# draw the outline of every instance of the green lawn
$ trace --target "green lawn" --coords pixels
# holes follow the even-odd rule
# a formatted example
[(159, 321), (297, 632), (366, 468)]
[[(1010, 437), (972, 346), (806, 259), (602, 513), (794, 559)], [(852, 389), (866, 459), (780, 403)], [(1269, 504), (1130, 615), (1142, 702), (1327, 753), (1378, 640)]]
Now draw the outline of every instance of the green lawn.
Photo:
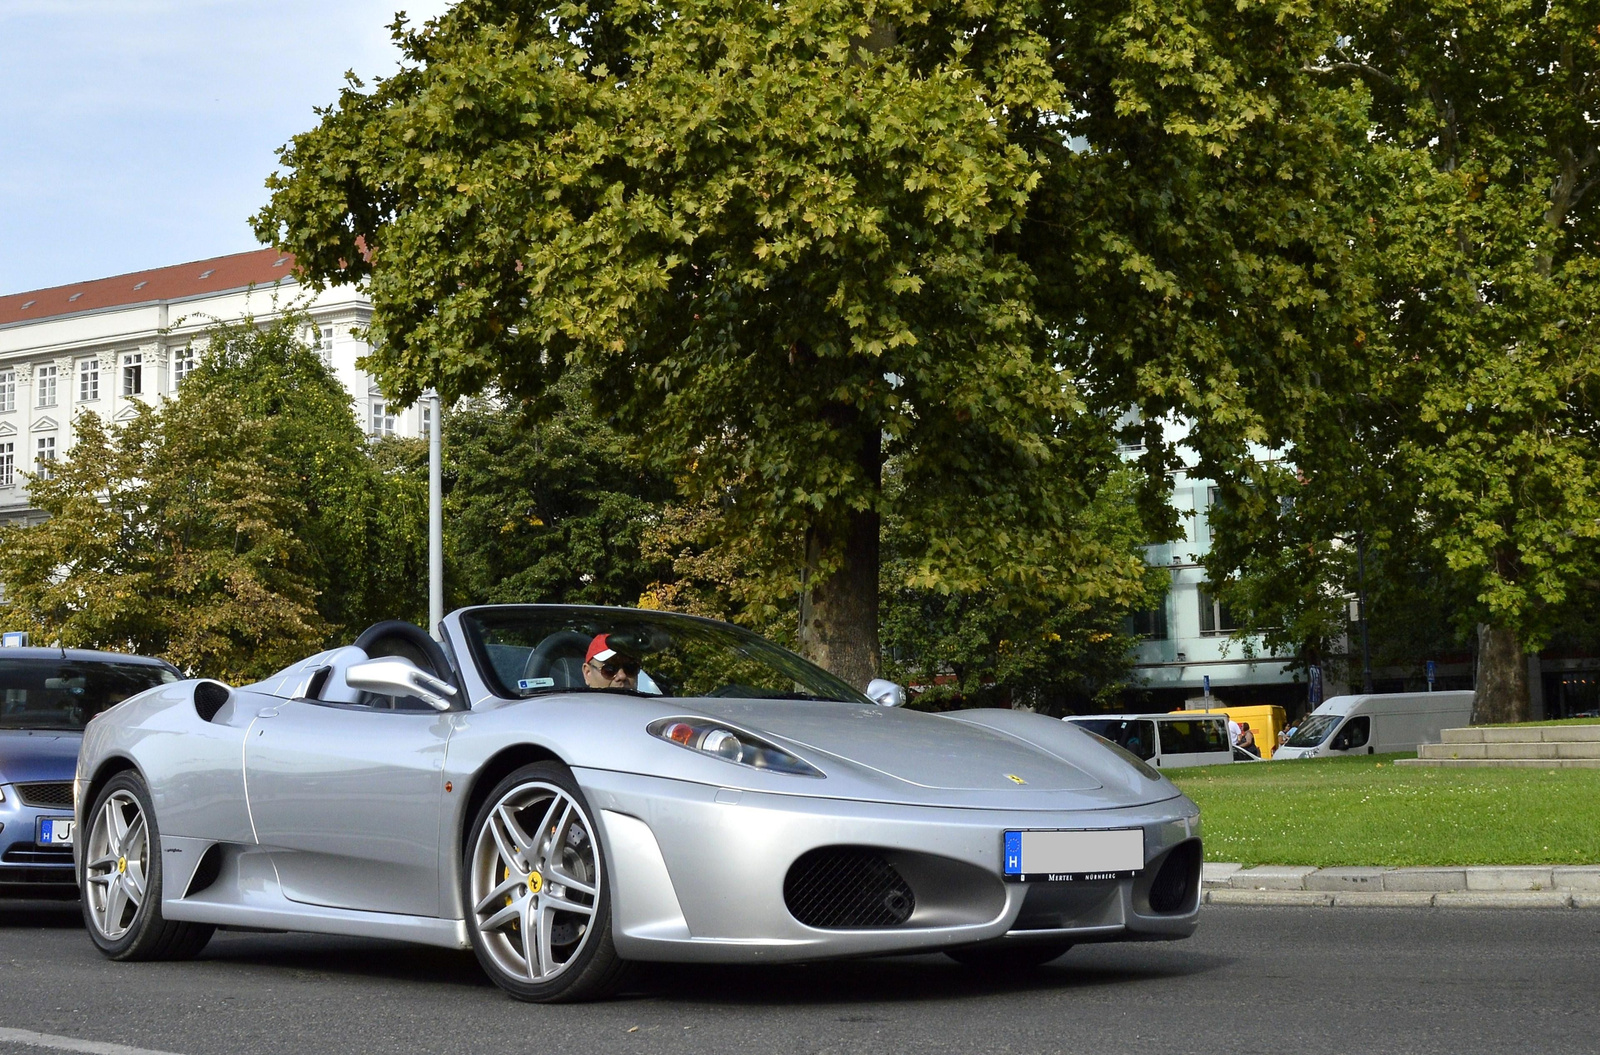
[(1393, 759), (1411, 754), (1225, 765), (1170, 771), (1167, 775), (1201, 807), (1206, 860), (1249, 864), (1406, 866), (1431, 865), (1600, 864), (1600, 769), (1464, 769), (1394, 766)]
[(1568, 726), (1600, 724), (1600, 717), (1585, 717), (1579, 718), (1561, 719), (1519, 723), (1500, 723), (1492, 724), (1486, 727), (1502, 728), (1514, 726), (1542, 727), (1551, 726)]

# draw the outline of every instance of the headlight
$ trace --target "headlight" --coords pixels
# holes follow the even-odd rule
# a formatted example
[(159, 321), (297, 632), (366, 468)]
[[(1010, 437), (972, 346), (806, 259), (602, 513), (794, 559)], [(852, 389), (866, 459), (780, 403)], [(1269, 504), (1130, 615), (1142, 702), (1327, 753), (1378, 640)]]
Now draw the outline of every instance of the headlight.
[(822, 773), (810, 764), (786, 751), (747, 732), (737, 731), (718, 723), (703, 719), (683, 717), (662, 719), (650, 724), (646, 729), (654, 736), (692, 750), (753, 768), (796, 775), (823, 777)]

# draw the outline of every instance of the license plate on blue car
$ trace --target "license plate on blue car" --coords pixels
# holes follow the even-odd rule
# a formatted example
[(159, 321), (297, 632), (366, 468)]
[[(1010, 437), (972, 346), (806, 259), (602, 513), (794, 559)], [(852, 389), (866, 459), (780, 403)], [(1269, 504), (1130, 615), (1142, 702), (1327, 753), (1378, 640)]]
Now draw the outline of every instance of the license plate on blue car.
[(1144, 831), (1140, 828), (1124, 829), (1068, 830), (1008, 830), (1003, 833), (1002, 879), (1015, 882), (1057, 882), (1130, 878), (1143, 868), (1145, 859)]
[(74, 837), (74, 820), (70, 818), (39, 818), (37, 822), (36, 844), (46, 846), (72, 846)]

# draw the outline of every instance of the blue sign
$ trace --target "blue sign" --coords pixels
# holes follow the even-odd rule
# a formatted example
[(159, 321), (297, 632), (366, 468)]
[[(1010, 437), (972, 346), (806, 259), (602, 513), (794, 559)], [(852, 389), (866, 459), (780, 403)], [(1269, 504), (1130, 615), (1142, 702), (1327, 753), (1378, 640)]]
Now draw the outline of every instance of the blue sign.
[(1016, 875), (1022, 873), (1021, 856), (1021, 831), (1005, 831), (1004, 836), (1004, 866), (1003, 870), (1004, 874)]
[(1203, 675), (1203, 695), (1207, 697), (1211, 697), (1211, 687), (1209, 675)]
[(1320, 665), (1314, 665), (1309, 668), (1309, 703), (1313, 710), (1320, 705), (1323, 699), (1323, 686), (1322, 671)]
[(1436, 665), (1434, 660), (1428, 660), (1426, 663), (1426, 678), (1429, 692), (1433, 691), (1436, 674)]

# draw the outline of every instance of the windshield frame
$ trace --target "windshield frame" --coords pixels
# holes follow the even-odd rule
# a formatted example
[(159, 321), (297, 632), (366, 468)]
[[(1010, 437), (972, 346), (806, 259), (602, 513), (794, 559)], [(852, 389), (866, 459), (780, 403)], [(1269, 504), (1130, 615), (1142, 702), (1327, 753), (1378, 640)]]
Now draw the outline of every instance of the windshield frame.
[[(1284, 747), (1301, 748), (1316, 747), (1327, 741), (1347, 715), (1324, 713), (1309, 715), (1302, 719), (1292, 736), (1285, 742)], [(1318, 735), (1313, 739), (1309, 734), (1314, 732)]]
[[(707, 634), (729, 635), (747, 658), (772, 666), (780, 673), (794, 679), (790, 669), (804, 674), (804, 680), (816, 680), (829, 689), (829, 695), (815, 697), (815, 702), (848, 703), (877, 708), (874, 701), (825, 669), (745, 628), (727, 622), (676, 612), (608, 606), (521, 604), (472, 606), (453, 614), (478, 679), (498, 699), (516, 701), (569, 694), (604, 693), (661, 701), (724, 698), (686, 695), (673, 696), (626, 689), (577, 686), (518, 693), (502, 683), (499, 672), (487, 654), (483, 631), (485, 622), (525, 612), (532, 618), (562, 618), (600, 622), (675, 624)], [(808, 700), (813, 698), (793, 694), (738, 697), (757, 701)]]

